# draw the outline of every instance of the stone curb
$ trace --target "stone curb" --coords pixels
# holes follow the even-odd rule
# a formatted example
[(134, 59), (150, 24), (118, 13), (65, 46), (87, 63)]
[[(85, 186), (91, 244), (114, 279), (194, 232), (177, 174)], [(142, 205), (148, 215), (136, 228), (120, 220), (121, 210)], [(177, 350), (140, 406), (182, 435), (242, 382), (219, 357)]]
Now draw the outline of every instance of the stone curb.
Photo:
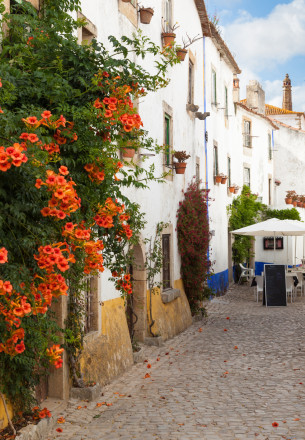
[(43, 402), (48, 408), (51, 411), (52, 415), (50, 418), (43, 419), (36, 425), (32, 424), (28, 425), (20, 430), (17, 435), (15, 440), (44, 440), (46, 436), (49, 432), (57, 423), (57, 419), (65, 410), (68, 404), (68, 401), (55, 401), (47, 399), (47, 401)]

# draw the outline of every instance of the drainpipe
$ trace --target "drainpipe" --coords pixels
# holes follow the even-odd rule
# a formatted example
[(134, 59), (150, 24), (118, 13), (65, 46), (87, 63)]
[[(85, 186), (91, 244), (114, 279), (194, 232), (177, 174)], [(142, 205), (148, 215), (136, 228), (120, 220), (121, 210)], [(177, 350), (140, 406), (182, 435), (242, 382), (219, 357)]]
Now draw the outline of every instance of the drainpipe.
[[(208, 163), (207, 144), (207, 139), (206, 135), (207, 131), (207, 118), (205, 118), (204, 121), (204, 140), (205, 162), (205, 189), (208, 190)], [(203, 95), (204, 101), (204, 114), (206, 111), (206, 77), (205, 73), (206, 67), (206, 47), (205, 45), (206, 37), (203, 37), (203, 89), (204, 97)], [(209, 207), (207, 202), (207, 209), (208, 225), (209, 223)], [(210, 259), (210, 251), (208, 246), (208, 248), (207, 254), (208, 262)]]

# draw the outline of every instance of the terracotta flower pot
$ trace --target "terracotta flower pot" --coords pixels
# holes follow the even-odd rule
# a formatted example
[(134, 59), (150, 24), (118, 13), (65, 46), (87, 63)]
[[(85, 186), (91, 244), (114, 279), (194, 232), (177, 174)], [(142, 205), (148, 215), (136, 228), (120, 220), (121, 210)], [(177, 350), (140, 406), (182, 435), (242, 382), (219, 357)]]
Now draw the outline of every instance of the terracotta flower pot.
[(145, 24), (149, 24), (151, 20), (154, 13), (154, 10), (151, 8), (141, 8), (139, 11), (140, 15), (140, 19), (141, 23)]
[(215, 177), (215, 182), (217, 183), (221, 183), (222, 176), (218, 175), (216, 176)]
[(287, 204), (292, 204), (292, 198), (285, 198), (286, 205)]
[(184, 49), (180, 48), (181, 49), (177, 49), (176, 52), (177, 55), (180, 60), (180, 61), (184, 61), (185, 58), (188, 51), (186, 50), (188, 49)]
[(293, 201), (292, 203), (295, 208), (297, 205), (297, 201)]
[(163, 40), (163, 46), (172, 46), (174, 43), (176, 35), (175, 33), (174, 33), (165, 32), (161, 34), (161, 36)]
[(230, 192), (233, 193), (235, 192), (235, 187), (234, 186), (230, 186), (229, 189)]
[(186, 165), (188, 165), (184, 162), (176, 162), (174, 163), (176, 174), (184, 174), (186, 169)]
[(124, 148), (123, 147), (122, 152), (123, 157), (129, 158), (133, 158), (135, 154), (135, 149), (131, 148)]
[(297, 207), (303, 207), (303, 203), (301, 202), (297, 202)]
[(234, 190), (234, 194), (237, 194), (239, 190), (240, 189), (236, 188)]
[(221, 184), (225, 184), (227, 180), (227, 177), (222, 177), (221, 180)]
[(121, 0), (126, 3), (131, 3), (131, 0)]

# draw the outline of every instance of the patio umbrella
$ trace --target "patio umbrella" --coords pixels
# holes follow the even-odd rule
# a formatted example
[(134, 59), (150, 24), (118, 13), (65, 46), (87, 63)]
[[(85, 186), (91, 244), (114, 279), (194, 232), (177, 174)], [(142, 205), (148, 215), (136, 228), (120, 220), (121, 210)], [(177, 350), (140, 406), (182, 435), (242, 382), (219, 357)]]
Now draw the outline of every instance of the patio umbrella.
[(239, 235), (256, 236), (260, 236), (273, 235), (274, 239), (274, 262), (275, 260), (275, 235), (286, 236), (305, 236), (305, 225), (298, 221), (286, 220), (281, 220), (274, 218), (261, 222), (256, 223), (246, 227), (232, 231), (230, 231), (234, 234)]

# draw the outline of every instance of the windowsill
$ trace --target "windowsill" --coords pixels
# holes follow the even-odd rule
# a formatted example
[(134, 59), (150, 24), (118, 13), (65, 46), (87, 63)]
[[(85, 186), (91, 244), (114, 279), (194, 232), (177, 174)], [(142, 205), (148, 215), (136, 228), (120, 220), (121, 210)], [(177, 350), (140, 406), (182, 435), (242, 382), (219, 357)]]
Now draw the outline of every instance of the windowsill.
[(161, 299), (164, 304), (165, 304), (169, 303), (173, 301), (177, 298), (181, 296), (181, 292), (180, 289), (173, 289), (171, 288), (166, 290), (161, 293)]
[(119, 12), (121, 12), (133, 25), (133, 26), (137, 27), (138, 25), (138, 16), (137, 7), (130, 3), (123, 2), (122, 0), (119, 0)]

